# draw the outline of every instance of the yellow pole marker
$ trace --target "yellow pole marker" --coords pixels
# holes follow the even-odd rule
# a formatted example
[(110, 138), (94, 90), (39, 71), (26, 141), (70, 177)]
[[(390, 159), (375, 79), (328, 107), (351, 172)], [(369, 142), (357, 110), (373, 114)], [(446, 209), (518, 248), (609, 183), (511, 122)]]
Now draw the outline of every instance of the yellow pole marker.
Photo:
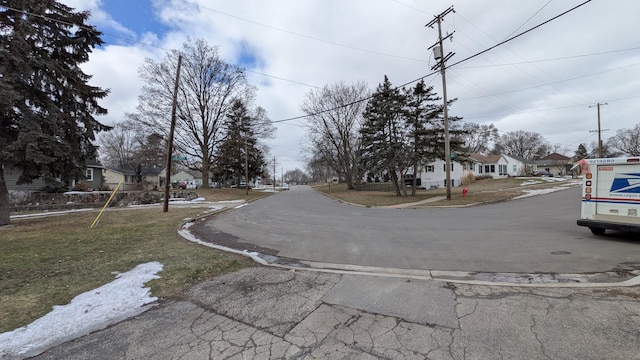
[(111, 195), (97, 216), (91, 225), (90, 228), (93, 228), (96, 224), (104, 211), (108, 206), (116, 193), (118, 190), (123, 181), (122, 179), (118, 184), (113, 191)]

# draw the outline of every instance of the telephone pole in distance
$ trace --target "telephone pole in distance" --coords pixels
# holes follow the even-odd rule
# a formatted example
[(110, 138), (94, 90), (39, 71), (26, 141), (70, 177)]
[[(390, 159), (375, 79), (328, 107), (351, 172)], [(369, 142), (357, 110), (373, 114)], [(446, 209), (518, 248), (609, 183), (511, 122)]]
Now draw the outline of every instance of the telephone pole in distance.
[(602, 132), (610, 129), (601, 129), (601, 124), (600, 107), (606, 105), (608, 105), (608, 103), (598, 103), (595, 105), (589, 106), (589, 108), (597, 107), (597, 126), (598, 126), (597, 130), (592, 130), (589, 132), (597, 132), (598, 134), (598, 150), (599, 158), (603, 158), (603, 149), (601, 135)]

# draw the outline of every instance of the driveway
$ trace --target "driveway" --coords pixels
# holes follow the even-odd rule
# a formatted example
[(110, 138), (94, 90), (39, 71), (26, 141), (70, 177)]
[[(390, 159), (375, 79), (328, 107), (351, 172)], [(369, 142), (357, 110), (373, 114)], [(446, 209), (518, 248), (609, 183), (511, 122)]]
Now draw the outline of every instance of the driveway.
[(317, 262), (403, 269), (481, 272), (539, 273), (583, 273), (640, 268), (640, 244), (632, 235), (616, 233), (602, 237), (592, 235), (588, 229), (576, 226), (580, 203), (580, 192), (578, 188), (507, 202), (463, 208), (402, 209), (368, 208), (345, 204), (329, 198), (305, 186), (293, 186), (290, 191), (280, 193), (218, 215), (200, 226), (199, 234), (207, 233), (209, 241), (223, 241), (225, 246), (258, 251), (287, 258)]

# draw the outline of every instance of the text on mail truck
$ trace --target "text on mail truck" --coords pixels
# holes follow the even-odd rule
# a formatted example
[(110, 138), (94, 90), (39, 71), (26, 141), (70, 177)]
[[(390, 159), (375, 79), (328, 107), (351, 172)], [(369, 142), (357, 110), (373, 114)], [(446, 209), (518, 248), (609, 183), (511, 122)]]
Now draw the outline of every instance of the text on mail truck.
[(611, 229), (627, 231), (640, 231), (640, 157), (623, 157), (625, 158), (597, 159), (585, 159), (578, 161), (583, 176), (581, 210), (581, 218), (576, 221), (578, 225), (588, 227), (595, 235), (603, 235), (606, 229)]

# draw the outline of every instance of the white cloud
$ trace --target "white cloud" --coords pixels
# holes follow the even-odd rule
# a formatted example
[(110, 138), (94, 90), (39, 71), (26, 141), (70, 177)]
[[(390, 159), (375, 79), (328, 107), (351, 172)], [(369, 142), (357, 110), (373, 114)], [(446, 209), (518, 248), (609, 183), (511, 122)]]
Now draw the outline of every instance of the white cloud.
[[(202, 0), (168, 0), (155, 2), (160, 18), (172, 30), (162, 34), (148, 33), (144, 36), (158, 48), (149, 48), (136, 43), (123, 47), (108, 46), (94, 53), (86, 69), (95, 75), (95, 84), (113, 89), (105, 104), (113, 116), (134, 110), (140, 81), (132, 76), (144, 57), (160, 58), (166, 49), (179, 48), (188, 37), (205, 39), (210, 45), (219, 45), (221, 56), (230, 62), (237, 62), (240, 46), (248, 46), (259, 59), (256, 71), (310, 85), (321, 86), (333, 82), (367, 80), (372, 90), (387, 74), (394, 85), (399, 85), (430, 73), (433, 59), (427, 48), (435, 42), (438, 31), (423, 26), (452, 4), (444, 1), (384, 0), (321, 1), (247, 0), (213, 2)], [(547, 140), (566, 145), (572, 151), (582, 142), (590, 142), (596, 125), (596, 111), (587, 106), (600, 102), (610, 102), (602, 116), (603, 128), (612, 129), (602, 136), (612, 136), (617, 129), (633, 127), (638, 121), (640, 85), (637, 63), (640, 53), (639, 49), (592, 56), (585, 55), (608, 51), (638, 48), (635, 36), (640, 27), (634, 16), (640, 11), (640, 4), (632, 0), (614, 2), (592, 2), (471, 61), (447, 70), (448, 97), (461, 99), (452, 107), (452, 113), (474, 122), (493, 122), (503, 132), (523, 129), (541, 133)], [(454, 32), (453, 41), (445, 43), (445, 50), (456, 53), (449, 63), (454, 63), (496, 44), (522, 26), (516, 33), (532, 27), (581, 3), (577, 0), (554, 2), (535, 0), (525, 2), (461, 0), (455, 4), (455, 12), (446, 16), (442, 32)], [(249, 73), (252, 83), (258, 86), (258, 104), (266, 109), (272, 121), (301, 115), (300, 104), (309, 87)], [(276, 139), (270, 142), (277, 160), (285, 170), (303, 166), (298, 146), (305, 133), (300, 126), (280, 124)], [(437, 74), (426, 79), (441, 94), (441, 80)], [(93, 0), (88, 7), (99, 10), (101, 2)], [(109, 14), (105, 14), (99, 21), (109, 22)], [(552, 61), (537, 60), (564, 58)]]

